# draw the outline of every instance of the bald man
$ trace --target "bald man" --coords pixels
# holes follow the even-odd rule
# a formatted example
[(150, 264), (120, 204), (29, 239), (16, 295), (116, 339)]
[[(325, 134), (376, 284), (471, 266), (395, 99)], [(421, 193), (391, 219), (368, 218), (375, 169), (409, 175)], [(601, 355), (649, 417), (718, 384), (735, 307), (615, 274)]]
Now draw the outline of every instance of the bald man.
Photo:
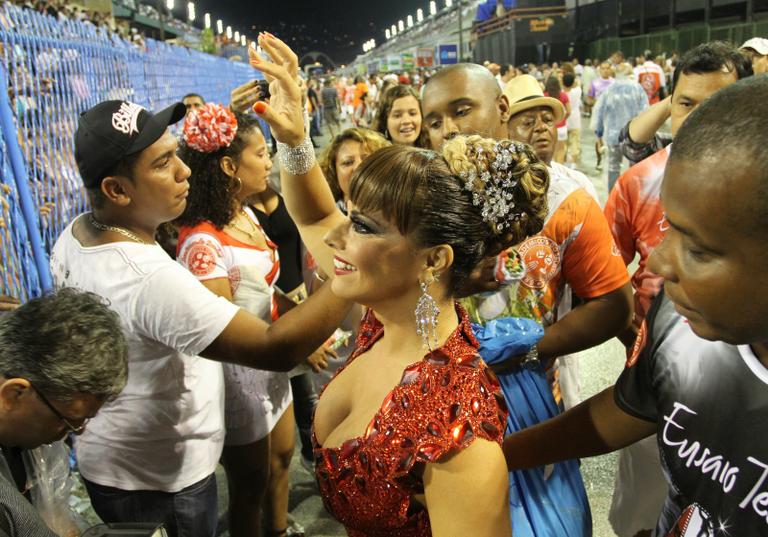
[(447, 67), (440, 71), (430, 78), (424, 88), (422, 103), (424, 123), (432, 148), (436, 149), (440, 147), (444, 140), (449, 140), (459, 134), (477, 134), (485, 137), (497, 139), (507, 138), (507, 124), (509, 108), (507, 101), (502, 98), (502, 92), (496, 79), (488, 69), (478, 64), (463, 63)]

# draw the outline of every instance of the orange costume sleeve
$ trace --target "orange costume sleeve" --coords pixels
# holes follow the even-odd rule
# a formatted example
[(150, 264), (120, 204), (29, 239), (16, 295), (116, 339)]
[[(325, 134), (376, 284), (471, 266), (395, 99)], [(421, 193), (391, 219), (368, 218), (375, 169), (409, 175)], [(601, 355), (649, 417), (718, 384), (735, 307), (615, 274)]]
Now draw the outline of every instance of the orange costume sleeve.
[(557, 225), (558, 221), (562, 220), (565, 227), (572, 230), (563, 260), (563, 277), (579, 297), (586, 299), (595, 298), (616, 290), (629, 281), (629, 274), (617, 248), (605, 217), (594, 199), (583, 190), (579, 189), (571, 194), (550, 219), (550, 223)]
[(632, 223), (632, 207), (631, 192), (627, 187), (629, 170), (619, 178), (610, 194), (604, 210), (604, 214), (608, 223), (610, 230), (624, 262), (628, 266), (634, 259), (637, 253), (634, 239), (636, 235)]

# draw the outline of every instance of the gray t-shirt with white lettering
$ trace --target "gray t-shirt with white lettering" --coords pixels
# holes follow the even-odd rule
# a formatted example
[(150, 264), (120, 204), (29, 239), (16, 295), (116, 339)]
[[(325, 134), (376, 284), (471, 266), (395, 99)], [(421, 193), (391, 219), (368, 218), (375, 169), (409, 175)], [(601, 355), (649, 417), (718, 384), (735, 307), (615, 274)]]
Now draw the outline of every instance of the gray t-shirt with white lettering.
[(658, 424), (657, 436), (663, 467), (670, 486), (669, 493), (655, 533), (657, 537), (744, 536), (768, 535), (768, 372), (748, 346), (737, 346), (701, 339), (692, 331), (686, 319), (676, 312), (672, 303), (662, 293), (654, 303), (638, 340), (645, 339), (616, 383), (615, 401), (627, 413)]

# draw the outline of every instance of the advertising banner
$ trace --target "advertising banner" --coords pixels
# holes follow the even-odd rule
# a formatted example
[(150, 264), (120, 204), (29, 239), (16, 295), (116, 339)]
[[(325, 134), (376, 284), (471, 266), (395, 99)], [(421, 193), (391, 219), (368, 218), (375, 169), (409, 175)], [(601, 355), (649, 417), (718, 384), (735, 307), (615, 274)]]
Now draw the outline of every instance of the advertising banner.
[(448, 44), (444, 45), (439, 45), (439, 57), (440, 65), (454, 64), (458, 63), (458, 48), (456, 44)]
[(403, 70), (411, 70), (415, 67), (414, 56), (413, 52), (401, 53), (401, 64)]
[(424, 67), (432, 67), (434, 64), (434, 48), (419, 48), (417, 51), (417, 66), (421, 68)]

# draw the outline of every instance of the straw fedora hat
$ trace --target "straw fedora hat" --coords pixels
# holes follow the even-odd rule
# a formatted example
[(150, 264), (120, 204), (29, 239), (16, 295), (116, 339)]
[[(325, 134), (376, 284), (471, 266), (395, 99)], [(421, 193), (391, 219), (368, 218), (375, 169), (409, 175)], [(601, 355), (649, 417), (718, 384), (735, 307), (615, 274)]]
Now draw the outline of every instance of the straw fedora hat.
[(552, 97), (544, 96), (541, 86), (537, 80), (531, 75), (524, 74), (511, 79), (505, 86), (503, 93), (508, 98), (509, 106), (510, 118), (521, 112), (532, 108), (541, 107), (547, 107), (551, 108), (554, 114), (556, 123), (559, 123), (565, 116), (565, 107), (559, 100)]

